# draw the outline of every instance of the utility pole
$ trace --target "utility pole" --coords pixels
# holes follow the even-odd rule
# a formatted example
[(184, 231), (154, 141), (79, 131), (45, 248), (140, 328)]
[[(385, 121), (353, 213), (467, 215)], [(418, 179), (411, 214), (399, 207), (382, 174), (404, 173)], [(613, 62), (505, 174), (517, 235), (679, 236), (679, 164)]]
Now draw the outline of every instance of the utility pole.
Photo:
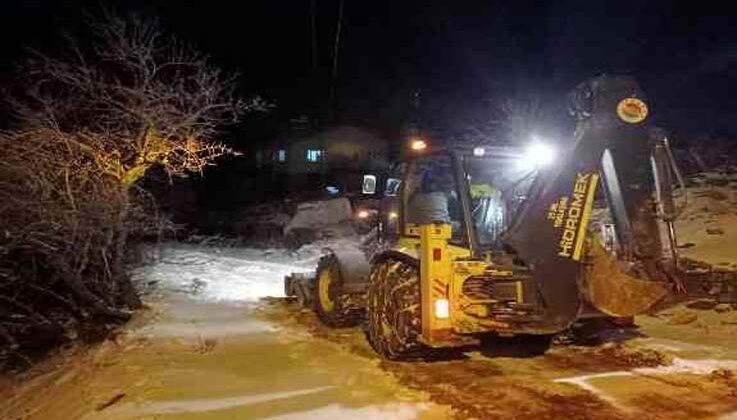
[(311, 39), (311, 53), (313, 77), (317, 76), (316, 75), (317, 69), (317, 45), (316, 22), (316, 0), (310, 0), (310, 17)]
[(337, 21), (333, 53), (333, 59), (331, 75), (328, 105), (328, 118), (331, 120), (333, 116), (336, 78), (337, 78), (338, 58), (340, 39), (343, 17), (344, 0), (339, 0), (338, 18)]

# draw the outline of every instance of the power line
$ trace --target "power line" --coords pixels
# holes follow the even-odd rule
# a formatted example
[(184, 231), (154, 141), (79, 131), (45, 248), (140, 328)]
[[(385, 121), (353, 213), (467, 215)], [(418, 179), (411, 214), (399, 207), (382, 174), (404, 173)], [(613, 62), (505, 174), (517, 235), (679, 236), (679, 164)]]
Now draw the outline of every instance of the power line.
[(340, 0), (339, 3), (338, 17), (333, 52), (333, 58), (328, 105), (328, 113), (329, 117), (332, 117), (335, 92), (335, 85), (337, 76), (338, 58), (341, 31), (342, 27), (343, 16), (344, 0)]

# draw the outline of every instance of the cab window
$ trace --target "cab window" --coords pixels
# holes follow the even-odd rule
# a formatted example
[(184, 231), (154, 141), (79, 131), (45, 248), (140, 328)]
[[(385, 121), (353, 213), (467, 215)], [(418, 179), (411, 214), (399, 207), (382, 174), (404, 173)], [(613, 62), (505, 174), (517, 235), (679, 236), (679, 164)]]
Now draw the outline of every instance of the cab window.
[(458, 199), (449, 156), (435, 156), (413, 160), (408, 166), (403, 193), (405, 235), (409, 233), (408, 228), (416, 227), (420, 225), (434, 223), (446, 223), (451, 225), (453, 242), (461, 242), (463, 237), (461, 204)]

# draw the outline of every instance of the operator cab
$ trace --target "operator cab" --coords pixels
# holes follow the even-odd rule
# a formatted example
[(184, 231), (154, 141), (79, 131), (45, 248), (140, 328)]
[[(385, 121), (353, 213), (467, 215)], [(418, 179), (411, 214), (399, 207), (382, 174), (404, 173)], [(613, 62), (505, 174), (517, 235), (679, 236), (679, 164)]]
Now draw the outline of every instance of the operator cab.
[(411, 161), (407, 167), (402, 197), (402, 203), (404, 207), (404, 233), (415, 237), (414, 228), (419, 225), (436, 223), (451, 224), (453, 235), (450, 241), (458, 243), (462, 241), (462, 226), (463, 222), (461, 205), (454, 178), (450, 156), (441, 155), (424, 156)]
[(496, 148), (482, 155), (460, 151), (422, 155), (411, 159), (406, 166), (402, 194), (403, 217), (401, 230), (404, 236), (418, 236), (417, 226), (430, 223), (443, 223), (451, 225), (452, 232), (451, 243), (462, 246), (475, 245), (482, 249), (497, 249), (501, 247), (499, 239), (527, 195), (537, 172), (534, 167), (524, 165), (519, 152), (511, 148)]

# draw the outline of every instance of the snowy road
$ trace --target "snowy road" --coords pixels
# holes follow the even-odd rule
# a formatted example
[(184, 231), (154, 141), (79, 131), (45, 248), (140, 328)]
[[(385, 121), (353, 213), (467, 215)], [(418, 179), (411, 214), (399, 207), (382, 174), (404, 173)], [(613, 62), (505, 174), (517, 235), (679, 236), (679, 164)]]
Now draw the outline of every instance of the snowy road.
[(409, 363), (380, 361), (367, 344), (360, 329), (330, 330), (319, 324), (311, 312), (284, 301), (258, 299), (283, 296), (282, 278), (290, 272), (313, 269), (321, 250), (317, 245), (295, 253), (168, 244), (157, 251), (155, 262), (134, 272), (135, 279), (149, 291), (145, 300), (151, 309), (140, 314), (121, 334), (95, 348), (50, 360), (46, 370), (0, 394), (0, 418), (55, 419), (141, 419), (162, 418), (193, 419), (334, 419), (555, 418), (610, 419), (733, 418), (737, 408), (737, 342), (737, 311), (701, 311), (686, 325), (671, 321), (684, 318), (677, 311), (639, 319), (640, 331), (611, 330), (606, 342), (557, 346), (542, 357), (523, 357), (501, 342), (483, 346), (456, 359)]
[(449, 418), (450, 408), (432, 403), (424, 393), (408, 389), (379, 367), (329, 341), (316, 339), (305, 331), (292, 329), (265, 315), (260, 298), (283, 296), (283, 277), (290, 272), (314, 269), (321, 247), (306, 247), (297, 253), (168, 244), (155, 252), (155, 262), (134, 272), (134, 279), (148, 290), (145, 300), (151, 309), (132, 321), (124, 333), (91, 350), (49, 361), (54, 368), (0, 394), (0, 418), (49, 419), (141, 419), (164, 418), (201, 419), (383, 419), (396, 420)]

